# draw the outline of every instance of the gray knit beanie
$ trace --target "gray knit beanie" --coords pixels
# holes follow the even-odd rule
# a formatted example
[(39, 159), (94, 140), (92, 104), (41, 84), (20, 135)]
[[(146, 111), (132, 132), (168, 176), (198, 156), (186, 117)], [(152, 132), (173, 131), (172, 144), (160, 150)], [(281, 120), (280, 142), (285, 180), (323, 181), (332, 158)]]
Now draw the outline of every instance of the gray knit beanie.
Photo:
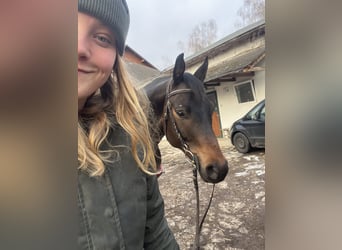
[(120, 55), (122, 56), (124, 51), (125, 46), (125, 42), (127, 35), (130, 21), (129, 12), (126, 0), (78, 0), (78, 11), (83, 12), (90, 15), (95, 17), (105, 24), (109, 26), (113, 30), (116, 37), (117, 47)]

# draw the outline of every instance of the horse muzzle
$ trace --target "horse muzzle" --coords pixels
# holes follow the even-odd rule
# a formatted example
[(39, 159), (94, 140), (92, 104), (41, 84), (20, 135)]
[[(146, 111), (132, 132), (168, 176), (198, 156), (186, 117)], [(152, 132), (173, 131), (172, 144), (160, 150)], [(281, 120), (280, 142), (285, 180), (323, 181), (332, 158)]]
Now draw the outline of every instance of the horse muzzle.
[(213, 183), (218, 183), (224, 180), (227, 175), (229, 170), (228, 163), (226, 160), (224, 164), (213, 163), (204, 167), (201, 166), (199, 170), (200, 175), (202, 179), (206, 182)]

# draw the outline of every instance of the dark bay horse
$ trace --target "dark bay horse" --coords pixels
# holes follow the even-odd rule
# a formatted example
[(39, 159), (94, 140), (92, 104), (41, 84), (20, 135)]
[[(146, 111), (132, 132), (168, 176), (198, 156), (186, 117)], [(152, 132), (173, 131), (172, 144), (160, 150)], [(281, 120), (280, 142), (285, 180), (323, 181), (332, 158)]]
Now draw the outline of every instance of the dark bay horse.
[(184, 55), (182, 53), (177, 57), (172, 77), (161, 77), (154, 80), (143, 88), (151, 102), (157, 121), (160, 132), (158, 144), (164, 135), (172, 146), (181, 149), (186, 153), (184, 149), (184, 143), (190, 152), (197, 155), (200, 165), (199, 171), (200, 175), (205, 182), (216, 183), (223, 181), (228, 172), (228, 164), (220, 149), (217, 139), (212, 129), (212, 118), (213, 108), (206, 95), (203, 82), (208, 68), (208, 59), (206, 59), (193, 75), (185, 71)]

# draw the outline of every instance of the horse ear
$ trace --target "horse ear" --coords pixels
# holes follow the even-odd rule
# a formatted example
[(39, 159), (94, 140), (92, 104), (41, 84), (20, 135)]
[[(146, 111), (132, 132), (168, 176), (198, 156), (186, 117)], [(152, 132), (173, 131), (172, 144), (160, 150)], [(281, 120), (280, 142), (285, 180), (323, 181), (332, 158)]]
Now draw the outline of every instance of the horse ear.
[(206, 76), (206, 75), (208, 68), (208, 55), (205, 59), (205, 60), (202, 65), (198, 68), (194, 74), (197, 78), (203, 82)]
[(175, 66), (173, 72), (173, 79), (174, 83), (178, 83), (182, 81), (183, 79), (183, 75), (185, 71), (184, 53), (181, 53), (177, 58), (175, 64)]

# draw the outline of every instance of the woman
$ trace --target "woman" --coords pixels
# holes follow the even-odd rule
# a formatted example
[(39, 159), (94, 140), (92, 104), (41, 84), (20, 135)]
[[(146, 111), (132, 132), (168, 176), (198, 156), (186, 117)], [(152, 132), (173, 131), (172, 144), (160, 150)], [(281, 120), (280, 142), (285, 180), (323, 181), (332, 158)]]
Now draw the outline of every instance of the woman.
[(152, 141), (149, 132), (147, 115), (143, 112), (147, 108), (142, 99), (131, 85), (125, 73), (121, 57), (123, 53), (129, 24), (129, 11), (125, 0), (78, 0), (78, 105), (79, 109), (78, 128), (78, 159), (79, 163), (78, 186), (78, 193), (80, 213), (80, 233), (78, 239), (79, 249), (179, 249), (174, 237), (167, 224), (164, 214), (164, 206), (155, 175), (156, 166)]

